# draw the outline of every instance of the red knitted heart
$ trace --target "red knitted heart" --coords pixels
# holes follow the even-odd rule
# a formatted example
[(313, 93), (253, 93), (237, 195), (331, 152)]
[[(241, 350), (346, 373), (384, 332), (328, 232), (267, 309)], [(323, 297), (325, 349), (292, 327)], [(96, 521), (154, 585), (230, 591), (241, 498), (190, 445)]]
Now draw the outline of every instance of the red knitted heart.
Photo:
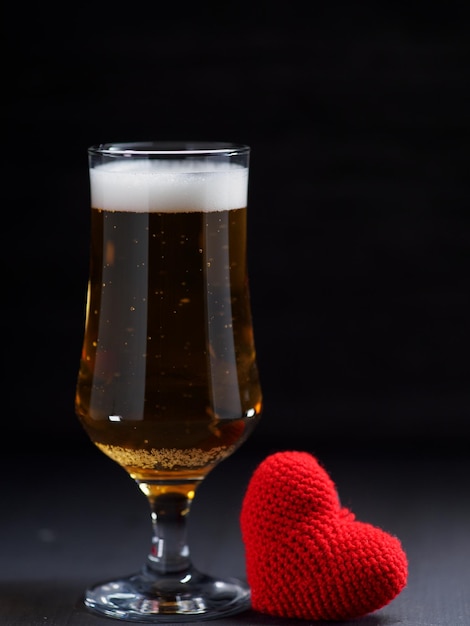
[(252, 609), (275, 616), (313, 620), (343, 620), (361, 617), (388, 604), (406, 586), (408, 570), (407, 557), (398, 539), (375, 526), (355, 520), (354, 515), (340, 504), (335, 485), (329, 476), (313, 456), (305, 452), (288, 451), (275, 453), (265, 459), (256, 469), (251, 478), (243, 500), (240, 521), (246, 557), (247, 575), (252, 595)]

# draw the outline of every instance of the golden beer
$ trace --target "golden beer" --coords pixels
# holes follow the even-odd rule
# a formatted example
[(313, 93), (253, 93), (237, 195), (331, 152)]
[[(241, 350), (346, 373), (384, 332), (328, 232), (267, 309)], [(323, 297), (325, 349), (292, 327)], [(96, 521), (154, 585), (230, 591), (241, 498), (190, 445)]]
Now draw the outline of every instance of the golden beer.
[[(101, 450), (125, 468), (136, 480), (202, 478), (213, 466), (236, 449), (250, 433), (261, 413), (262, 401), (253, 336), (246, 254), (246, 181), (237, 169), (214, 168), (194, 171), (187, 163), (176, 161), (162, 172), (146, 163), (92, 169), (91, 252), (85, 332), (76, 395), (76, 412), (91, 439)], [(134, 189), (143, 182), (147, 189), (139, 196)], [(209, 193), (213, 188), (217, 179), (217, 193)]]

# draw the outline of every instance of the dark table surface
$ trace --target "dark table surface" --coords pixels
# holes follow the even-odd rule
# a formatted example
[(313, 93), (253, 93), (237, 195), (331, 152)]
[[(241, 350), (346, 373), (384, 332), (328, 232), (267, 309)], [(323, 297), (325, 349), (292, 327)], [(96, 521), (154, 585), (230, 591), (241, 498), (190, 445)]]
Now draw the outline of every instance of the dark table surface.
[[(140, 569), (149, 546), (150, 524), (146, 500), (124, 471), (91, 446), (85, 445), (61, 452), (45, 449), (21, 456), (5, 453), (1, 459), (2, 493), (2, 511), (0, 521), (0, 623), (4, 626), (95, 626), (120, 622), (89, 614), (81, 602), (81, 595), (87, 584)], [(342, 503), (353, 511), (358, 519), (372, 523), (399, 537), (409, 559), (408, 586), (387, 606), (358, 620), (347, 622), (351, 626), (468, 626), (470, 622), (470, 460), (464, 441), (416, 442), (407, 441), (352, 443), (348, 446), (321, 442), (304, 447), (321, 461), (336, 484)], [(264, 448), (257, 436), (217, 467), (200, 487), (191, 514), (189, 534), (194, 564), (209, 573), (245, 578), (245, 559), (239, 524), (239, 510), (248, 481), (258, 462), (282, 446)], [(283, 626), (294, 622), (249, 611), (226, 619), (212, 620), (213, 624)]]

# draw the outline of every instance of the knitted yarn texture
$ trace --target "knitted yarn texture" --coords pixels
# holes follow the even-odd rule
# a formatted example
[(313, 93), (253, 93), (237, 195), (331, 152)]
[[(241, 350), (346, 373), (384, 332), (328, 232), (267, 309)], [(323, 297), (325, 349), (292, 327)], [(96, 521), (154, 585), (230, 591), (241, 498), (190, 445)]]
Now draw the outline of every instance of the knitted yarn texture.
[(240, 517), (242, 537), (245, 548), (247, 576), (252, 596), (252, 608), (256, 611), (278, 617), (314, 620), (345, 620), (361, 617), (386, 605), (400, 593), (407, 584), (408, 568), (407, 557), (398, 538), (370, 524), (356, 520), (354, 514), (340, 504), (335, 484), (313, 455), (306, 452), (286, 451), (270, 455), (256, 468), (249, 482), (242, 504)]

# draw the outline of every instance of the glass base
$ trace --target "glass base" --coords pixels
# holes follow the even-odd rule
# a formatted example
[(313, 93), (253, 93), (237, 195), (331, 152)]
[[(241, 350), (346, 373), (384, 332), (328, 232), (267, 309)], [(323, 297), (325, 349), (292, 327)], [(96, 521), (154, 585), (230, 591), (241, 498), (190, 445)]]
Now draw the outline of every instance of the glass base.
[(99, 584), (87, 589), (84, 600), (86, 607), (93, 613), (125, 621), (149, 623), (165, 623), (215, 619), (241, 612), (250, 608), (250, 591), (247, 584), (237, 579), (217, 579), (194, 570), (182, 573), (159, 575), (146, 567), (141, 573), (117, 580)]

